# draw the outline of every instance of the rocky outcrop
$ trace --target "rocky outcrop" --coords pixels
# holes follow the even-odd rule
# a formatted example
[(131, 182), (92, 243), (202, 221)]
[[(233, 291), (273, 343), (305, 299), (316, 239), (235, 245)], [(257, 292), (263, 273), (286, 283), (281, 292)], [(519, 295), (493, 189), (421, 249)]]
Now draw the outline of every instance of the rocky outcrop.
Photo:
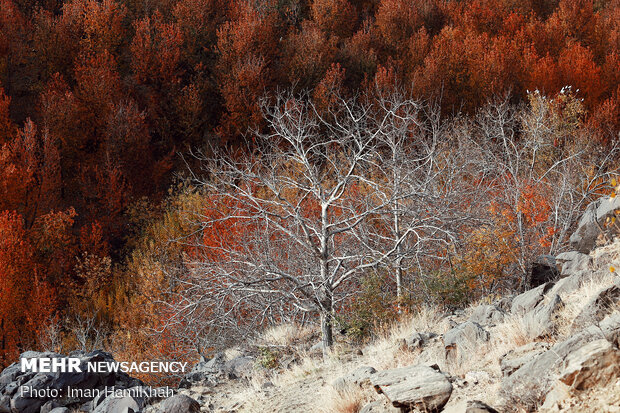
[(587, 254), (593, 250), (597, 244), (597, 240), (602, 239), (611, 240), (616, 233), (614, 227), (606, 225), (607, 218), (616, 217), (616, 210), (620, 210), (620, 197), (603, 197), (590, 204), (582, 216), (575, 231), (570, 238), (570, 243), (574, 250), (582, 253)]
[(589, 271), (592, 262), (592, 258), (587, 254), (576, 251), (569, 251), (556, 255), (556, 264), (559, 268), (562, 276), (582, 275), (584, 272)]
[(437, 337), (437, 335), (431, 332), (415, 332), (404, 341), (408, 349), (411, 350), (420, 349), (425, 346), (428, 342)]
[(461, 360), (474, 352), (480, 346), (488, 341), (490, 337), (489, 333), (479, 324), (471, 321), (468, 321), (455, 327), (445, 333), (443, 338), (444, 342), (444, 347), (446, 351), (446, 359)]
[(573, 325), (576, 329), (581, 327), (600, 322), (620, 301), (620, 282), (618, 282), (610, 287), (604, 288), (594, 295), (574, 320)]
[(564, 367), (560, 373), (559, 378), (562, 382), (571, 387), (578, 390), (582, 390), (598, 386), (604, 386), (611, 381), (620, 375), (620, 350), (606, 339), (600, 339), (589, 343), (577, 350), (569, 354), (566, 358)]
[(361, 366), (348, 374), (334, 381), (332, 384), (333, 387), (338, 390), (344, 390), (347, 386), (352, 384), (362, 386), (370, 382), (370, 377), (378, 371), (370, 366)]
[(532, 263), (529, 276), (529, 286), (534, 287), (553, 281), (558, 278), (560, 274), (557, 268), (555, 257), (548, 255), (544, 255), (536, 258)]
[(535, 339), (554, 333), (559, 310), (561, 310), (563, 303), (558, 294), (556, 294), (549, 298), (549, 302), (540, 302), (534, 309), (523, 316), (523, 323), (529, 337)]
[(128, 389), (128, 395), (111, 395), (105, 398), (100, 404), (96, 405), (92, 411), (94, 413), (105, 413), (128, 412), (132, 412), (136, 413), (142, 411), (146, 404), (146, 398), (138, 395), (140, 394), (140, 388), (134, 388), (132, 389)]
[(502, 382), (503, 394), (517, 396), (521, 394), (534, 394), (543, 399), (550, 390), (554, 381), (558, 379), (566, 361), (575, 358), (578, 351), (588, 343), (604, 338), (617, 347), (620, 336), (620, 314), (616, 313), (604, 319), (598, 326), (591, 326), (579, 333), (554, 345), (548, 350), (535, 357), (520, 367)]
[(502, 322), (506, 316), (506, 312), (496, 305), (480, 305), (475, 307), (469, 319), (469, 321), (479, 324), (483, 326), (495, 325)]
[(365, 405), (360, 411), (359, 413), (399, 413), (401, 410), (393, 406), (387, 401), (375, 401)]
[(511, 309), (511, 314), (523, 315), (535, 309), (544, 299), (546, 294), (555, 284), (550, 282), (539, 286), (531, 290), (525, 292), (517, 296), (512, 300)]
[(531, 342), (508, 352), (500, 358), (500, 368), (503, 376), (508, 377), (509, 376), (525, 364), (549, 349), (550, 345), (548, 343), (540, 342)]
[(446, 375), (431, 367), (420, 365), (412, 366), (387, 370), (376, 373), (371, 376), (371, 382), (377, 392), (385, 395), (394, 406), (406, 412), (415, 409), (423, 411), (440, 411), (448, 401), (452, 392), (452, 385)]
[(227, 360), (223, 353), (217, 353), (212, 359), (201, 359), (181, 381), (179, 387), (183, 388), (187, 388), (197, 383), (214, 386), (221, 380), (236, 379), (249, 379), (256, 364), (255, 358), (248, 356), (240, 356)]

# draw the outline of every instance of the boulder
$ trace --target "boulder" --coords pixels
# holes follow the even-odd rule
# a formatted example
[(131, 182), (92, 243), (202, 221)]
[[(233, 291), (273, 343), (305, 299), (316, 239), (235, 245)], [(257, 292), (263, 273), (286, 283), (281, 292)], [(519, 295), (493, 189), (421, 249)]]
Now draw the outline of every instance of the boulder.
[(0, 397), (0, 413), (11, 413), (11, 408), (10, 403), (11, 405), (11, 400), (10, 396), (4, 395)]
[(602, 289), (591, 298), (579, 314), (575, 319), (573, 324), (574, 328), (578, 328), (600, 322), (620, 301), (620, 286), (618, 283)]
[(178, 394), (164, 400), (159, 406), (160, 410), (166, 413), (200, 413), (200, 405), (197, 401), (190, 397), (182, 394)]
[(475, 307), (469, 319), (471, 321), (479, 324), (483, 326), (494, 325), (500, 323), (505, 319), (506, 313), (499, 307), (495, 305), (480, 305)]
[(63, 408), (65, 407), (57, 402), (57, 401), (54, 400), (46, 402), (42, 407), (41, 406), (40, 413), (49, 413), (59, 408)]
[(226, 357), (222, 352), (215, 354), (214, 358), (208, 359), (201, 357), (201, 359), (181, 381), (179, 387), (184, 388), (188, 388), (194, 383), (203, 382), (201, 383), (216, 384), (218, 379), (224, 370), (224, 367), (226, 363)]
[(357, 385), (362, 386), (370, 382), (371, 375), (377, 372), (376, 369), (370, 366), (361, 366), (344, 376), (336, 380), (332, 383), (332, 387), (338, 390), (346, 389), (347, 386), (353, 384)]
[(570, 387), (559, 381), (556, 381), (552, 388), (546, 396), (543, 404), (540, 408), (544, 411), (546, 410), (553, 409), (557, 405), (557, 410), (561, 410), (560, 403), (565, 400), (571, 397)]
[(406, 345), (409, 350), (419, 349), (425, 346), (429, 341), (438, 336), (434, 333), (430, 332), (414, 332), (411, 336), (406, 339)]
[(588, 343), (605, 337), (617, 347), (620, 340), (620, 314), (616, 313), (607, 317), (596, 326), (590, 326), (584, 330), (554, 345), (548, 350), (531, 359), (502, 381), (502, 390), (506, 396), (518, 398), (526, 394), (532, 394), (542, 398), (549, 392), (554, 381), (558, 379), (560, 371), (569, 354), (575, 352)]
[(611, 381), (615, 381), (620, 374), (620, 350), (606, 339), (600, 339), (591, 342), (571, 353), (566, 357), (565, 366), (560, 374), (560, 380), (565, 384), (577, 390), (583, 390), (598, 386), (602, 387), (606, 385)]
[(530, 270), (529, 279), (530, 287), (536, 287), (554, 280), (559, 277), (560, 274), (556, 266), (556, 262), (555, 257), (548, 255), (544, 255), (536, 258), (532, 263)]
[(583, 277), (575, 274), (559, 279), (555, 284), (549, 291), (548, 294), (552, 296), (557, 294), (561, 296), (572, 293), (578, 289), (582, 283)]
[(223, 371), (229, 379), (250, 378), (255, 365), (256, 361), (254, 357), (246, 356), (239, 356), (225, 362), (223, 367)]
[(547, 302), (540, 302), (537, 307), (523, 316), (523, 322), (528, 336), (532, 338), (541, 338), (554, 332), (559, 311), (564, 304), (557, 293)]
[(489, 333), (477, 323), (470, 321), (468, 321), (453, 328), (445, 333), (443, 339), (447, 358), (462, 360), (477, 349), (481, 345), (489, 340)]
[(70, 413), (70, 411), (68, 408), (64, 407), (58, 407), (53, 409), (48, 413)]
[(375, 401), (365, 405), (360, 411), (359, 413), (399, 413), (401, 410), (394, 407), (387, 401)]
[(142, 410), (146, 404), (146, 400), (142, 395), (139, 387), (135, 387), (130, 389), (124, 389), (121, 395), (116, 393), (110, 395), (94, 408), (93, 413), (111, 413), (132, 412), (136, 413)]
[(570, 276), (575, 275), (580, 276), (589, 270), (593, 259), (587, 254), (576, 251), (570, 251), (568, 252), (564, 252), (556, 256), (556, 263), (560, 270), (561, 276)]
[(467, 404), (466, 408), (465, 413), (498, 413), (498, 411), (486, 404), (482, 402), (477, 400), (472, 400), (474, 401), (468, 401)]
[(394, 407), (400, 408), (404, 411), (410, 411), (416, 408), (423, 411), (440, 411), (448, 401), (452, 392), (452, 385), (445, 375), (431, 367), (420, 365), (406, 367), (387, 370), (376, 373), (371, 376), (371, 382), (377, 392), (385, 395)]
[(500, 359), (500, 367), (503, 377), (508, 377), (515, 371), (528, 362), (549, 349), (550, 348), (550, 344), (542, 342), (532, 342), (512, 350), (505, 354)]
[(535, 288), (525, 292), (517, 296), (512, 300), (511, 311), (512, 314), (521, 314), (521, 315), (533, 310), (539, 303), (543, 301), (545, 295), (555, 284), (550, 282), (539, 286)]
[(571, 236), (569, 240), (572, 248), (582, 253), (587, 254), (593, 250), (597, 244), (597, 240), (602, 237), (611, 240), (616, 231), (613, 226), (606, 226), (606, 219), (616, 216), (616, 210), (620, 209), (620, 197), (609, 198), (605, 197), (592, 202), (586, 209), (579, 222), (576, 230)]

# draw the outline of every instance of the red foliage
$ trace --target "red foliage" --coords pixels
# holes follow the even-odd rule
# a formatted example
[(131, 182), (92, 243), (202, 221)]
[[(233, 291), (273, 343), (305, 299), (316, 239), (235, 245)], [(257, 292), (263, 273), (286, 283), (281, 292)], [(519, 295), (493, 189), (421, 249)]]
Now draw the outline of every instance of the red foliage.
[(327, 33), (330, 33), (340, 37), (347, 37), (352, 34), (356, 24), (357, 18), (357, 13), (355, 9), (348, 0), (313, 0), (311, 7), (311, 16), (321, 30)]
[(19, 352), (33, 347), (37, 339), (37, 334), (54, 310), (55, 304), (55, 289), (42, 278), (35, 260), (35, 251), (28, 237), (23, 221), (17, 213), (1, 212), (0, 217), (0, 365), (5, 366), (16, 357)]
[(173, 23), (166, 23), (161, 15), (156, 14), (151, 18), (145, 18), (136, 24), (136, 32), (131, 45), (132, 59), (131, 63), (135, 78), (138, 83), (157, 84), (170, 87), (178, 82), (181, 71), (180, 62), (183, 39), (180, 29)]

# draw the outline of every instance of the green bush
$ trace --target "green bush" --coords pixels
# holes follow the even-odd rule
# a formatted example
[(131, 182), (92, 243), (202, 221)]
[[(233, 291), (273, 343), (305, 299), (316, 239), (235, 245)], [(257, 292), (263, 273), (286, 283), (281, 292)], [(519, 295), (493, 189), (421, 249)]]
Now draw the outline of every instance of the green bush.
[(363, 341), (371, 336), (376, 327), (383, 325), (392, 321), (398, 317), (398, 303), (396, 297), (395, 287), (389, 278), (383, 273), (372, 273), (362, 278), (360, 288), (360, 292), (352, 302), (349, 308), (336, 317), (337, 324), (341, 332), (343, 332), (350, 338), (357, 342)]
[(278, 352), (274, 351), (268, 347), (259, 347), (259, 356), (257, 360), (258, 364), (263, 367), (267, 369), (274, 369), (278, 367), (279, 363), (279, 356)]

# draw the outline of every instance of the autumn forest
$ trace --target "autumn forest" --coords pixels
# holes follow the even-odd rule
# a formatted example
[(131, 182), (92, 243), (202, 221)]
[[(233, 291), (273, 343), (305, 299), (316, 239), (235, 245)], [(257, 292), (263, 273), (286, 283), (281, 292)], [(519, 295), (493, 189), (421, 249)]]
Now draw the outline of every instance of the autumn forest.
[(426, 304), (456, 308), (481, 297), (522, 290), (531, 284), (531, 267), (539, 257), (564, 251), (572, 226), (590, 200), (613, 191), (620, 154), (620, 0), (0, 0), (0, 368), (9, 364), (25, 349), (63, 350), (105, 348), (121, 358), (161, 359), (167, 357), (194, 359), (273, 323), (292, 320), (321, 326), (324, 348), (330, 347), (337, 332), (364, 341), (377, 325)]

